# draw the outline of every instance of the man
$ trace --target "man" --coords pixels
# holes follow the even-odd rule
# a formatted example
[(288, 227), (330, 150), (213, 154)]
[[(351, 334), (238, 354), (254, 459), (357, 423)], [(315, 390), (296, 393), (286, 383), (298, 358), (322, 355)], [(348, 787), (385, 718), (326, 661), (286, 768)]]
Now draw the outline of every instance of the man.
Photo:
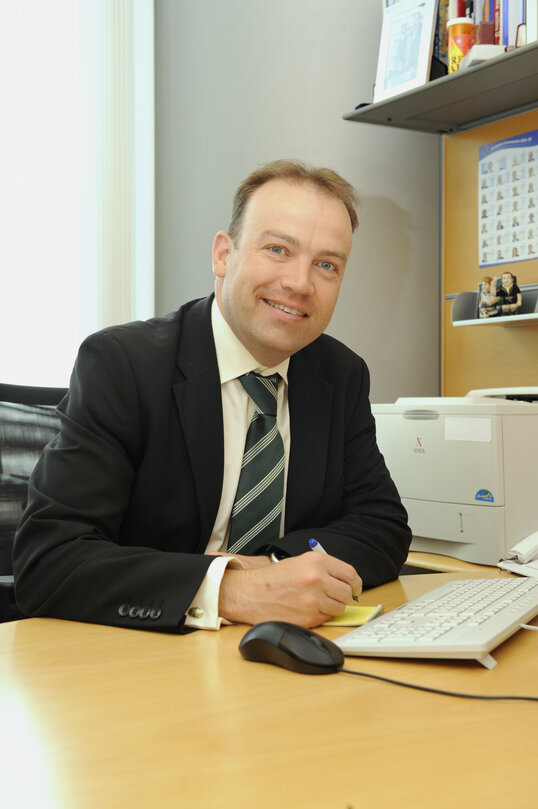
[[(186, 627), (218, 628), (222, 620), (252, 623), (275, 618), (313, 627), (340, 613), (361, 588), (396, 578), (406, 557), (410, 539), (406, 515), (375, 442), (375, 428), (368, 401), (369, 377), (363, 360), (324, 333), (336, 304), (357, 221), (353, 188), (334, 172), (279, 160), (251, 174), (237, 191), (230, 229), (216, 234), (213, 247), (214, 297), (189, 303), (167, 317), (110, 328), (88, 338), (81, 346), (66, 399), (60, 404), (61, 431), (46, 449), (30, 481), (28, 506), (15, 537), (14, 564), (17, 598), (23, 613), (182, 633)], [(277, 397), (272, 438), (281, 449), (282, 462), (277, 463), (281, 503), (271, 512), (275, 533), (251, 536), (254, 528), (237, 541), (232, 535), (240, 506), (235, 497), (241, 486), (243, 449), (253, 412), (261, 422), (265, 417), (243, 386), (243, 374), (266, 376), (260, 383)], [(309, 552), (309, 538), (317, 539), (327, 554)]]
[[(516, 282), (514, 277), (510, 271), (504, 271), (501, 277), (501, 285), (497, 287), (496, 293), (497, 295), (497, 300), (501, 302), (502, 313), (506, 315), (512, 314), (516, 314), (518, 310), (522, 305), (522, 296), (521, 291)], [(515, 254), (517, 257), (517, 248)]]

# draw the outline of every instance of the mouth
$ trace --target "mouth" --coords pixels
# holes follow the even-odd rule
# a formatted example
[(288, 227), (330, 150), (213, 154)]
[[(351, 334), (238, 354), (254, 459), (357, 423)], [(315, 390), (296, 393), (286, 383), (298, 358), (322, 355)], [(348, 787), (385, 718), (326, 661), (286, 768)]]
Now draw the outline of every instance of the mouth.
[(274, 308), (295, 316), (302, 317), (309, 317), (306, 313), (291, 307), (286, 306), (283, 304), (277, 303), (269, 299), (264, 299), (265, 303)]

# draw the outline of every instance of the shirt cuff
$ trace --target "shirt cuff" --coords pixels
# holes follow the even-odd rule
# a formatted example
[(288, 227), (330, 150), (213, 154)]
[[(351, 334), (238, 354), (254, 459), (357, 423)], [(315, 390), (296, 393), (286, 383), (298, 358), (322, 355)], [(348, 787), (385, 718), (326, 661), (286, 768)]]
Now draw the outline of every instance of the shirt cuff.
[(233, 556), (216, 556), (210, 565), (203, 580), (186, 613), (185, 626), (199, 629), (214, 630), (219, 630), (222, 622), (230, 623), (218, 615), (218, 605), (220, 586), (223, 575), (228, 564), (232, 567), (238, 569), (244, 569), (242, 562)]

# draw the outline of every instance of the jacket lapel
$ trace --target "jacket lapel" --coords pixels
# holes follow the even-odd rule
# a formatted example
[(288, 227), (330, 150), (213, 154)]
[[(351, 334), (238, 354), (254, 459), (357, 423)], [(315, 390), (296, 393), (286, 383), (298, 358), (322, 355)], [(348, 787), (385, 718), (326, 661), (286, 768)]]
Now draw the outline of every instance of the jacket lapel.
[(197, 497), (200, 520), (200, 537), (197, 551), (204, 552), (216, 518), (222, 489), (224, 454), (222, 404), (219, 375), (211, 324), (211, 305), (213, 296), (186, 306), (181, 318), (179, 349), (177, 363), (180, 381), (172, 386), (182, 427)]
[[(330, 420), (333, 391), (332, 384), (319, 376), (302, 354), (298, 353), (291, 358), (288, 375), (288, 397), (290, 416), (291, 444), (287, 486), (285, 527), (286, 533), (301, 524), (308, 524), (312, 514), (323, 493), (326, 471), (328, 444), (330, 437)], [(309, 486), (304, 486), (307, 479)]]

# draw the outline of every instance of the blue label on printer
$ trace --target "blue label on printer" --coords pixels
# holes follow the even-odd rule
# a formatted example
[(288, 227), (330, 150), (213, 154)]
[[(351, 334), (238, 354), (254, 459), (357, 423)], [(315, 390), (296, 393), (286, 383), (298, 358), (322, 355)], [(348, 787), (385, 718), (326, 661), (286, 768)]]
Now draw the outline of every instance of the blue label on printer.
[(485, 489), (482, 489), (477, 492), (475, 496), (475, 500), (480, 501), (494, 503), (494, 498), (491, 492)]

